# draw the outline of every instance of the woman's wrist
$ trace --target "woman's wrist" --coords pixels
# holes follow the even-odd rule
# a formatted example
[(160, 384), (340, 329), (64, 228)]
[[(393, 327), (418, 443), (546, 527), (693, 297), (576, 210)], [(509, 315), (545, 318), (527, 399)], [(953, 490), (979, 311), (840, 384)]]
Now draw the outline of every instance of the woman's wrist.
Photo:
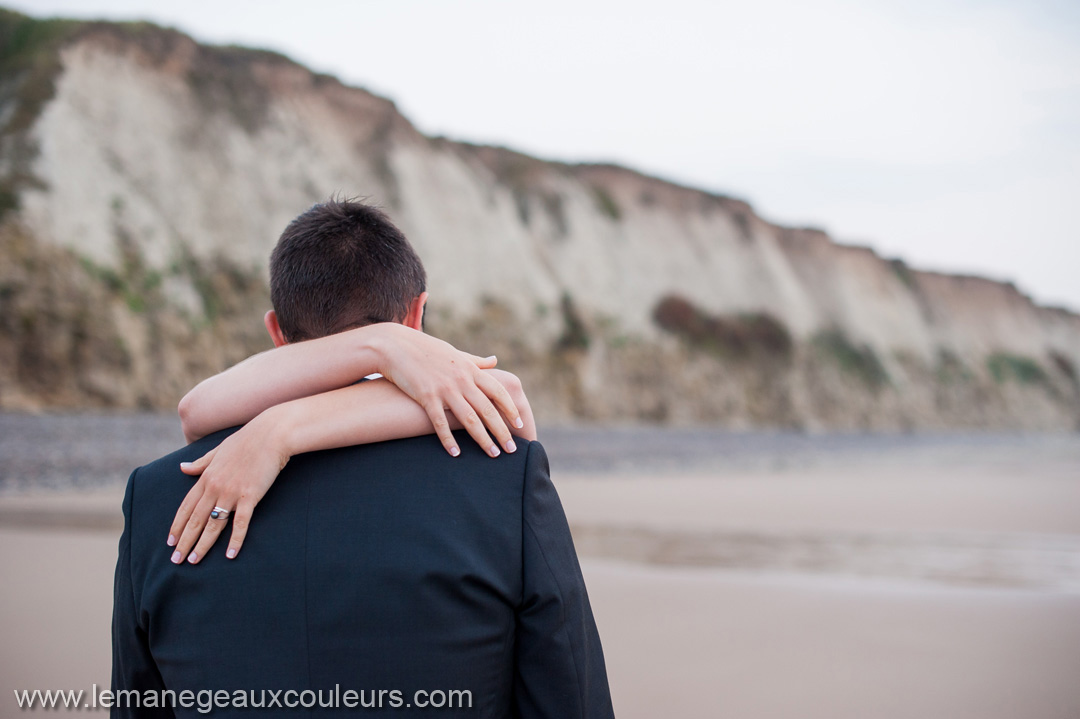
[(279, 466), (283, 468), (291, 457), (303, 451), (298, 449), (294, 444), (296, 419), (295, 406), (293, 402), (287, 402), (266, 409), (248, 423), (247, 427), (260, 438), (267, 450), (276, 454), (279, 461)]
[(365, 366), (375, 366), (374, 371), (386, 376), (390, 375), (390, 364), (395, 344), (395, 332), (401, 329), (407, 329), (401, 324), (387, 322), (364, 326), (357, 331), (359, 345), (357, 350), (361, 357), (361, 363)]

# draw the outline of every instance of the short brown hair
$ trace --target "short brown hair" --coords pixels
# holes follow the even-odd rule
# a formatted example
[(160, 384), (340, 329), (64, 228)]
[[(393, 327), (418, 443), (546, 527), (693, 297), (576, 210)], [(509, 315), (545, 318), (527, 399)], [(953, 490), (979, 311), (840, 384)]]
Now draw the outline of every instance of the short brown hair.
[(413, 300), (425, 291), (426, 276), (422, 263), (407, 239), (381, 210), (356, 200), (332, 199), (309, 209), (291, 222), (280, 237), (270, 259), (270, 281), (271, 299), (284, 338), (291, 343), (328, 335), (372, 323), (404, 321)]

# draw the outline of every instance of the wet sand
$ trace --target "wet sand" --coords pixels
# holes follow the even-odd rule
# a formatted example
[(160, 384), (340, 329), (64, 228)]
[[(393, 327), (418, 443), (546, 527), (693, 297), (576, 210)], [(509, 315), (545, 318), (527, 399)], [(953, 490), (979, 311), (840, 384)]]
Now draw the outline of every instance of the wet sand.
[[(607, 658), (618, 717), (856, 718), (1033, 719), (1080, 716), (1080, 444), (1065, 439), (1053, 452), (1032, 453), (1026, 444), (971, 453), (946, 442), (915, 455), (884, 452), (769, 468), (708, 469), (559, 472), (554, 476), (574, 531)], [(0, 678), (0, 717), (21, 716), (10, 694), (12, 688), (87, 688), (108, 683), (112, 575), (116, 549), (120, 488), (114, 485), (89, 494), (70, 490), (0, 495)]]
[(639, 476), (598, 478), (591, 475), (570, 475), (559, 479), (559, 489), (582, 554), (654, 564), (908, 580), (937, 584), (1080, 592), (1080, 463), (1017, 476), (1011, 469), (948, 470), (913, 473), (888, 466), (712, 476)]
[[(892, 582), (653, 566), (585, 557), (583, 566), (606, 654), (617, 715), (625, 719), (665, 717), (789, 717), (835, 719), (843, 717), (1040, 718), (1080, 716), (1080, 691), (1075, 678), (1080, 662), (1080, 595), (1024, 590), (972, 589)], [(86, 688), (108, 684), (111, 577), (117, 542), (109, 531), (0, 529), (0, 572), (7, 586), (2, 596), (0, 667), (5, 692), (0, 717), (19, 717), (9, 692), (16, 688)]]
[(674, 717), (723, 717), (767, 719), (1048, 719), (1080, 716), (1077, 669), (1080, 665), (1080, 596), (1023, 591), (949, 588), (863, 580), (850, 581), (789, 575), (744, 574), (719, 570), (652, 567), (585, 559), (584, 568), (605, 649), (617, 715), (624, 719)]
[(107, 531), (74, 531), (51, 529), (10, 529), (0, 527), (0, 572), (4, 585), (0, 601), (0, 675), (3, 679), (0, 717), (26, 716), (16, 709), (12, 689), (90, 689), (94, 682), (100, 687), (109, 683), (111, 667), (112, 576), (116, 561), (118, 533)]

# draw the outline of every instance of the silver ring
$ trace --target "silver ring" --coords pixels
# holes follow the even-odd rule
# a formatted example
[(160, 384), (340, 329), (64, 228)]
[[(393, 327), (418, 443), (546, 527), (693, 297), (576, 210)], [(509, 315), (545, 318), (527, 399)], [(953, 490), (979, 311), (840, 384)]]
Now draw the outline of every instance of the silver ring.
[(219, 506), (215, 506), (210, 514), (210, 518), (215, 519), (227, 519), (230, 513), (230, 511)]

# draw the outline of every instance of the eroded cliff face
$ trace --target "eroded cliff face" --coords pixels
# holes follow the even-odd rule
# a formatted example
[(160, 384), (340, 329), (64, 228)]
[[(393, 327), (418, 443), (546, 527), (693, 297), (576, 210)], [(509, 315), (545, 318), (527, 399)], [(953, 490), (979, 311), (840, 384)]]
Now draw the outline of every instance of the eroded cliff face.
[(802, 427), (812, 429), (975, 427), (1074, 429), (1080, 420), (1080, 316), (1035, 305), (1012, 286), (977, 278), (920, 272), (861, 248), (838, 245), (818, 231), (778, 227), (759, 218), (746, 203), (649, 178), (619, 167), (557, 164), (498, 148), (474, 146), (423, 136), (386, 100), (313, 73), (274, 53), (200, 46), (182, 34), (146, 25), (66, 24), (53, 26), (6, 13), (0, 33), (0, 197), (6, 210), (0, 221), (0, 407), (172, 406), (195, 381), (265, 347), (260, 315), (269, 307), (265, 276), (269, 251), (292, 216), (333, 193), (364, 196), (383, 205), (414, 243), (430, 274), (428, 330), (478, 354), (498, 353), (501, 365), (522, 375), (542, 422), (571, 421), (709, 423), (732, 427)]

